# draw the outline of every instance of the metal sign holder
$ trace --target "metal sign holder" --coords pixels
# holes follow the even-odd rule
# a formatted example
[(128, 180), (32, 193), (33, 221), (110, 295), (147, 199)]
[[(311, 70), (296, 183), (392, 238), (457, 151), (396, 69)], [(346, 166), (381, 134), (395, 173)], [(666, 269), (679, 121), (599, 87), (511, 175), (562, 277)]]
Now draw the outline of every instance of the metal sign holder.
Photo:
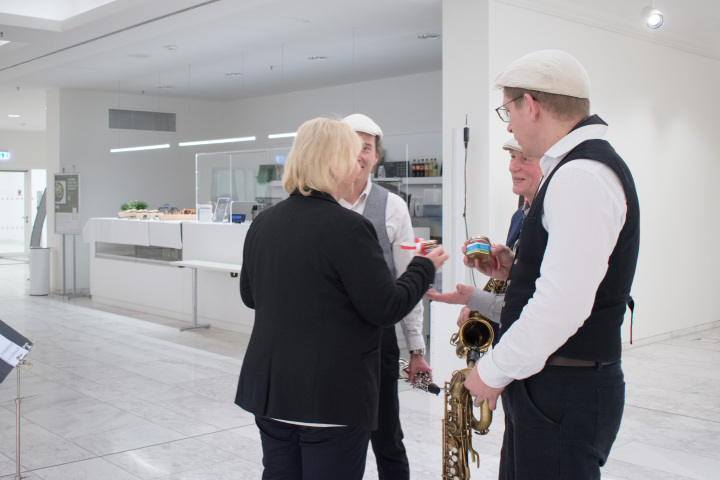
[[(76, 175), (75, 165), (72, 165), (72, 172), (66, 172), (66, 166), (61, 167), (61, 176), (66, 174), (70, 177), (75, 176), (75, 181), (74, 185), (70, 185), (72, 178), (67, 179), (67, 183), (60, 186), (63, 188), (61, 198), (63, 199), (61, 203), (63, 208), (59, 211), (57, 204), (55, 208), (55, 234), (62, 234), (62, 296), (68, 299), (89, 296), (82, 294), (77, 294), (76, 283), (76, 238), (79, 233), (73, 233), (80, 227), (74, 228), (69, 228), (70, 232), (66, 223), (58, 232), (58, 214), (67, 215), (70, 211), (69, 207), (74, 204), (73, 215), (79, 215), (79, 179)], [(73, 238), (72, 247), (73, 252), (72, 259), (72, 268), (73, 286), (72, 293), (68, 293), (66, 286), (67, 265), (66, 258), (66, 236), (71, 234)], [(67, 206), (65, 202), (69, 191), (75, 194), (74, 198), (67, 197)], [(58, 202), (58, 194), (56, 189), (56, 205)], [(56, 184), (63, 181), (58, 182), (56, 176)], [(73, 222), (69, 222), (71, 226)], [(74, 189), (69, 188), (74, 186)]]
[(17, 377), (17, 395), (15, 400), (16, 406), (16, 471), (14, 480), (20, 480), (27, 477), (22, 476), (20, 472), (21, 466), (20, 458), (21, 454), (21, 399), (22, 401), (21, 392), (21, 370), (24, 368), (28, 368), (32, 367), (32, 364), (23, 359), (16, 365)]

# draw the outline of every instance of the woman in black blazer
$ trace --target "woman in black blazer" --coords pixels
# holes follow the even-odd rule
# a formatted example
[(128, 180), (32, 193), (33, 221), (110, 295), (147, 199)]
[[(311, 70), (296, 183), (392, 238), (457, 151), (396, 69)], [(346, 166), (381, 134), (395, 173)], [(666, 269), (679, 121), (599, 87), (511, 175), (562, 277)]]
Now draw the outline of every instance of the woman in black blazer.
[(382, 328), (400, 321), (418, 303), (434, 279), (435, 270), (448, 258), (441, 246), (425, 257), (414, 258), (404, 275), (396, 280), (387, 267), (372, 224), (360, 215), (342, 207), (337, 200), (348, 192), (359, 168), (357, 158), (361, 147), (359, 138), (345, 123), (320, 117), (301, 125), (285, 165), (283, 184), (290, 197), (260, 214), (251, 224), (245, 242), (240, 287), (243, 302), (255, 311), (255, 323), (242, 367), (235, 403), (255, 415), (263, 446), (264, 479), (362, 479), (370, 431), (376, 428), (379, 392), (380, 342)]

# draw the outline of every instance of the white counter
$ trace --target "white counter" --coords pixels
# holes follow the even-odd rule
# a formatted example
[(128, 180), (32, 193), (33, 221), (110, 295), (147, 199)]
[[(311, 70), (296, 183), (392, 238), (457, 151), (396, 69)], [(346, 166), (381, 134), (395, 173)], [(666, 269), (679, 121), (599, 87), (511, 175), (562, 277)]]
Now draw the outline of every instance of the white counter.
[[(91, 245), (90, 276), (90, 293), (94, 301), (191, 322), (193, 318), (192, 270), (178, 264), (192, 262), (197, 270), (197, 323), (209, 323), (213, 326), (247, 333), (251, 332), (255, 313), (243, 305), (239, 294), (239, 278), (233, 270), (241, 270), (244, 240), (249, 224), (211, 223), (200, 223), (188, 221), (162, 221), (107, 218), (89, 219), (83, 231), (83, 239)], [(176, 262), (127, 257), (96, 255), (96, 242), (146, 247), (165, 247), (179, 250)], [(223, 269), (204, 267), (220, 264), (225, 265)]]

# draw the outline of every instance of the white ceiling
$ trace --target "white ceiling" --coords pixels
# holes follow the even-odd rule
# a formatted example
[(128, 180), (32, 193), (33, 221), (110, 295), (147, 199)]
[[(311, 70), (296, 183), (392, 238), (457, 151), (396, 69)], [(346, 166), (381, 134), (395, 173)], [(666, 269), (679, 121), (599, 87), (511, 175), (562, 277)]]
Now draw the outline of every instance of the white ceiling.
[[(417, 39), (421, 34), (441, 34), (441, 0), (128, 0), (34, 0), (4, 0), (0, 6), (0, 40), (11, 41), (0, 47), (0, 130), (45, 130), (45, 91), (58, 87), (224, 101), (437, 70), (441, 68), (441, 39)], [(654, 5), (666, 14), (666, 23), (660, 30), (650, 31), (641, 24), (640, 11), (653, 0), (496, 0), (505, 3), (564, 17), (592, 26), (642, 38), (720, 60), (720, 0), (654, 0)], [(42, 15), (19, 9), (33, 4)], [(54, 5), (54, 11), (37, 6), (43, 4)], [(313, 56), (324, 56), (326, 60), (308, 60)], [(78, 13), (77, 4), (90, 10)], [(7, 114), (19, 114), (20, 118), (10, 118)]]

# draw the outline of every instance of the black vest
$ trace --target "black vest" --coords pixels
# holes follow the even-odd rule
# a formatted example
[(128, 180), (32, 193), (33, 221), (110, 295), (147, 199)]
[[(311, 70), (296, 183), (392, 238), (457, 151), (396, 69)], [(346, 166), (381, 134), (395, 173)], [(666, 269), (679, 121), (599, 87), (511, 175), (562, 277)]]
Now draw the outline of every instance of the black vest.
[(518, 319), (523, 308), (534, 294), (536, 281), (540, 276), (540, 268), (548, 240), (548, 233), (541, 224), (545, 192), (555, 173), (567, 163), (576, 159), (589, 159), (606, 164), (618, 175), (625, 192), (627, 207), (626, 219), (608, 263), (608, 270), (597, 291), (594, 304), (590, 315), (576, 333), (554, 353), (560, 356), (591, 361), (612, 362), (621, 358), (621, 328), (627, 303), (631, 300), (630, 291), (635, 272), (639, 248), (639, 204), (632, 176), (627, 166), (606, 140), (587, 140), (577, 146), (562, 160), (548, 177), (538, 192), (523, 223), (515, 262), (510, 271), (510, 285), (506, 291), (505, 304), (501, 316), (501, 335)]
[(397, 276), (394, 263), (392, 245), (387, 234), (386, 220), (387, 198), (390, 192), (386, 189), (376, 184), (372, 184), (366, 200), (363, 216), (371, 221), (376, 231), (377, 236), (382, 249), (385, 260), (393, 276)]

